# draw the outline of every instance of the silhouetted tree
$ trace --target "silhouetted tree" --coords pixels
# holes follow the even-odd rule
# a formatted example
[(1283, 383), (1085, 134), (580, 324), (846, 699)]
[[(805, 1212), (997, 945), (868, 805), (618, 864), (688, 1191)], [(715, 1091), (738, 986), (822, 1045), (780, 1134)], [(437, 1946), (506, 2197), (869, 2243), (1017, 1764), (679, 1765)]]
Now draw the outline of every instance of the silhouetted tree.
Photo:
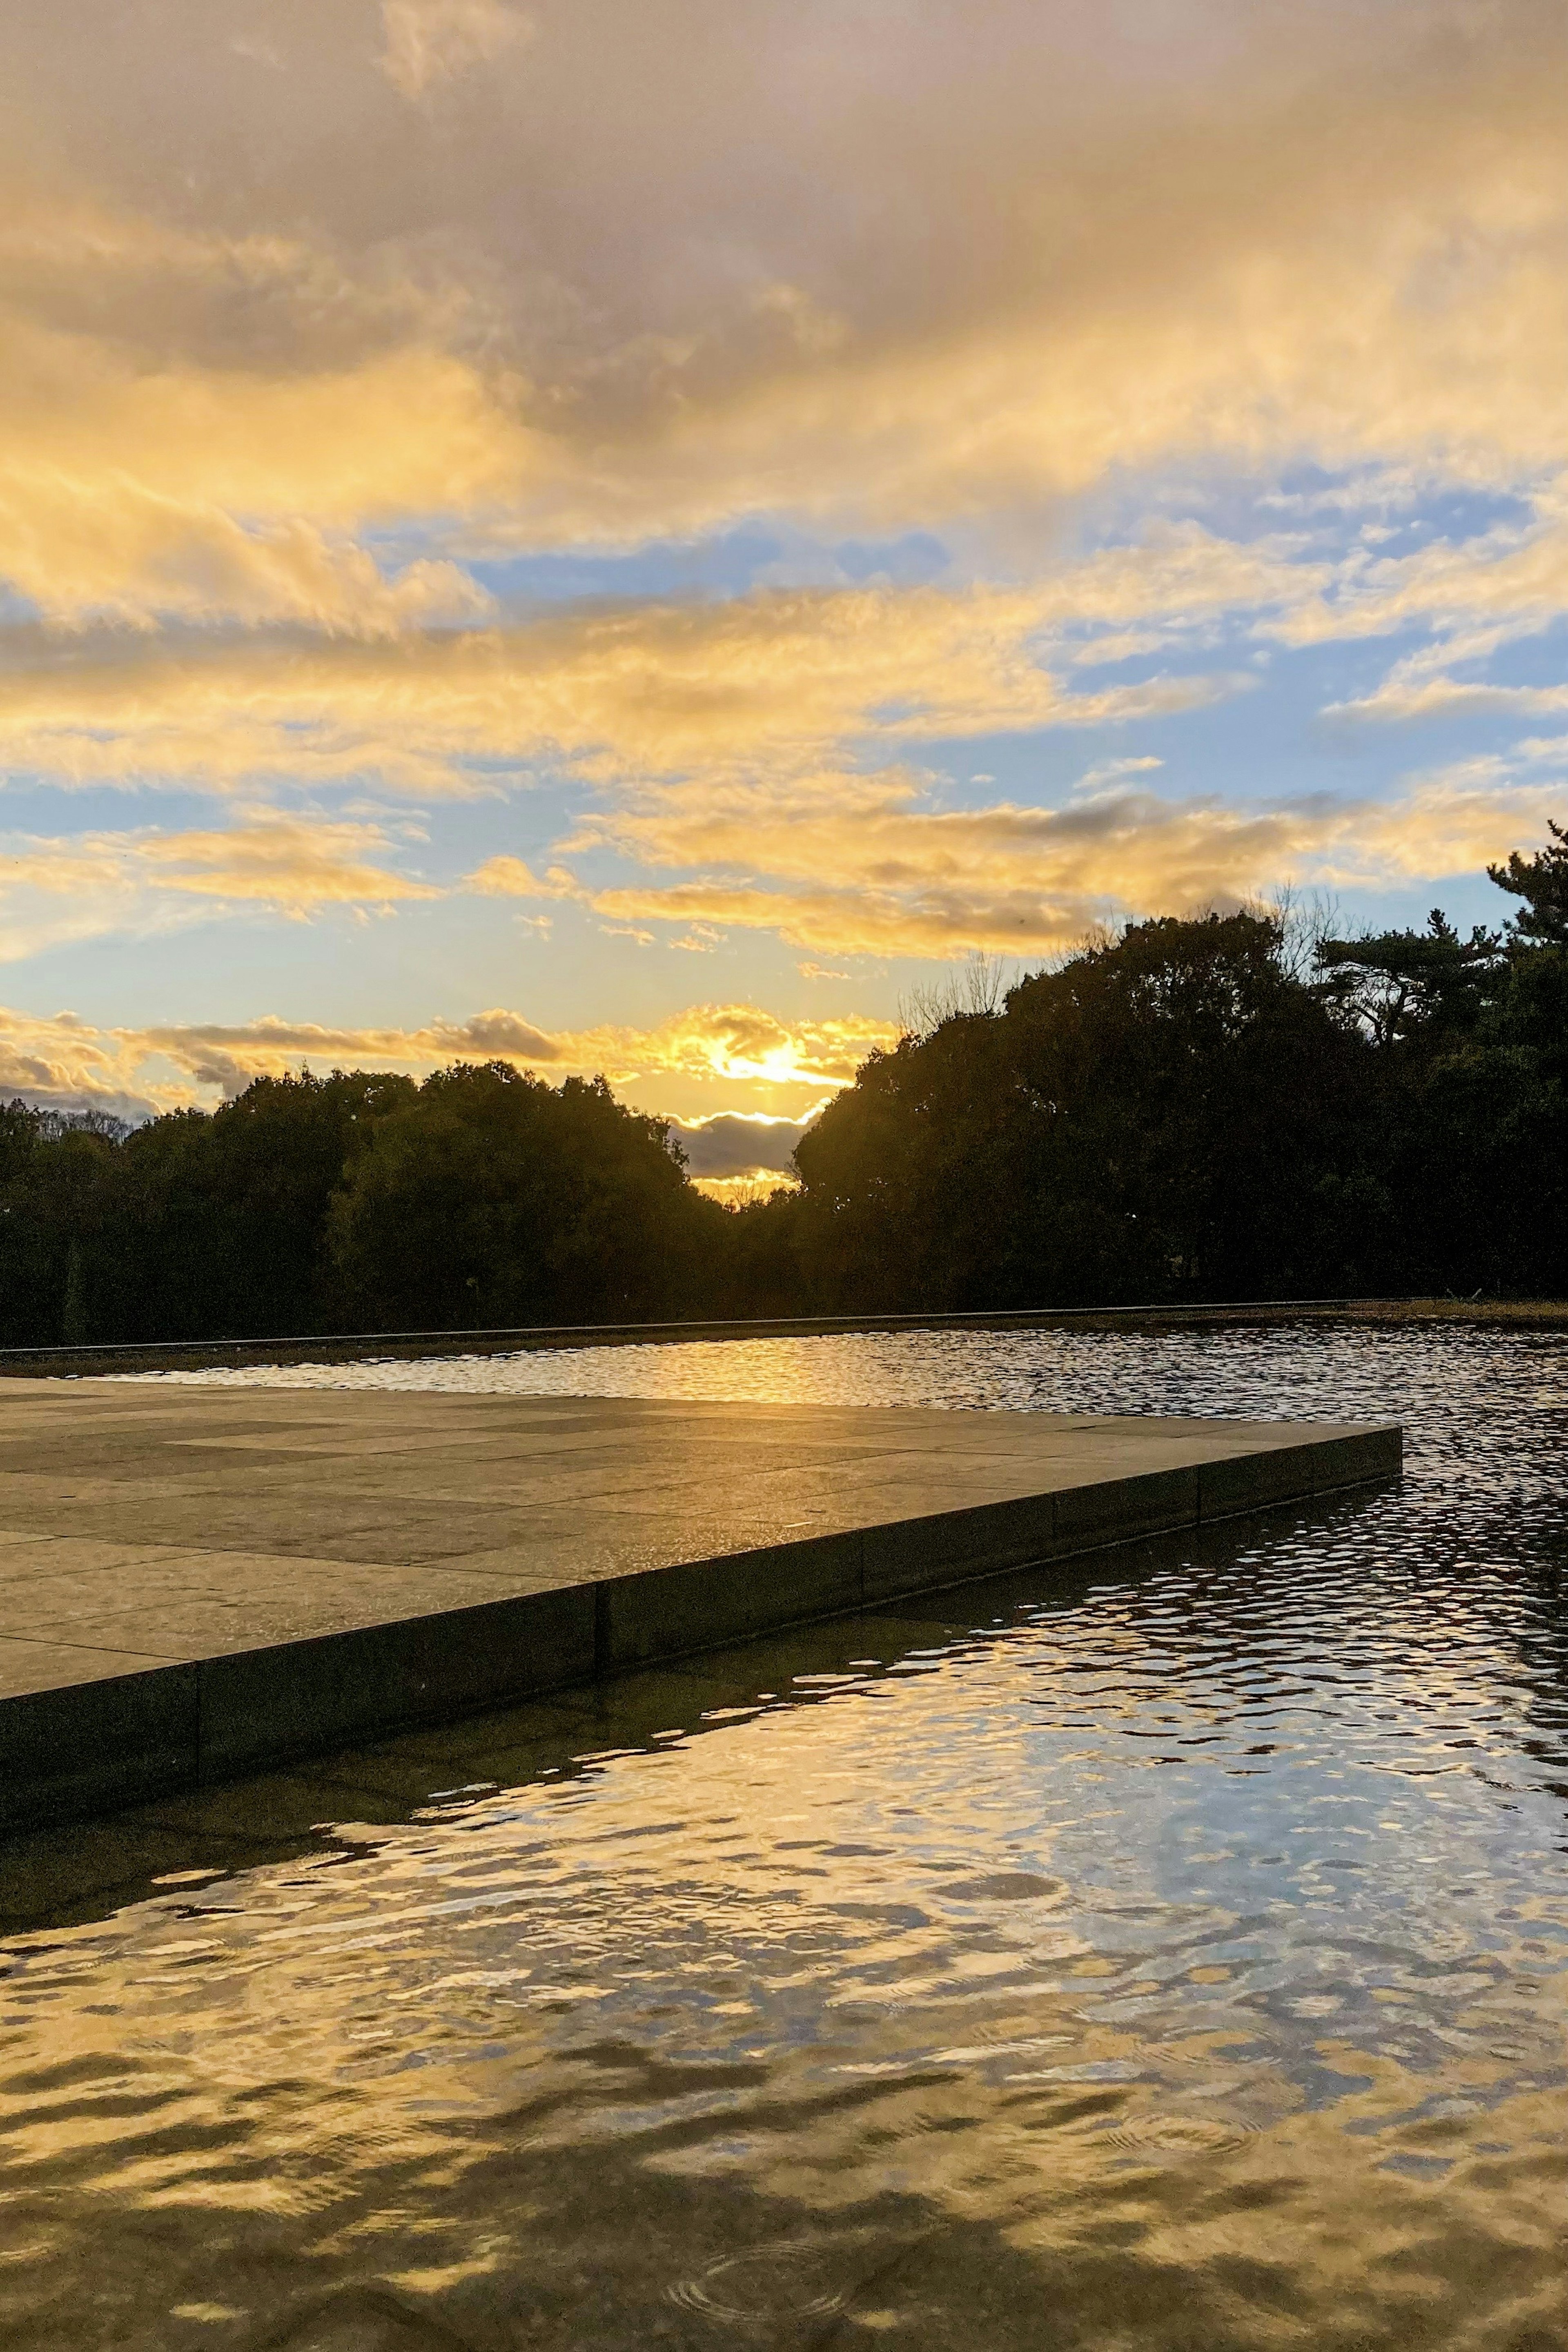
[(0, 1104), (0, 1343), (16, 1346), (823, 1311), (961, 1308), (1383, 1290), (1568, 1293), (1568, 832), (1554, 825), (1547, 847), (1488, 869), (1524, 909), (1502, 929), (1458, 930), (1436, 909), (1424, 929), (1343, 938), (1258, 911), (1138, 923), (1002, 992), (996, 967), (972, 965), (963, 984), (921, 1000), (919, 1030), (870, 1058), (799, 1142), (800, 1189), (728, 1213), (694, 1191), (666, 1123), (622, 1108), (602, 1078), (550, 1085), (505, 1063), (453, 1066), (423, 1082), (376, 1072), (259, 1079), (213, 1114), (179, 1110), (132, 1129), (105, 1116)]
[(1488, 865), (1489, 877), (1497, 886), (1525, 902), (1522, 911), (1513, 918), (1511, 929), (1521, 940), (1559, 948), (1568, 947), (1568, 830), (1548, 820), (1551, 840), (1542, 851), (1526, 857), (1515, 849), (1502, 865)]
[(1289, 1292), (1356, 1280), (1371, 1255), (1366, 1232), (1388, 1213), (1361, 1139), (1370, 1105), (1366, 1047), (1283, 967), (1279, 920), (1245, 913), (1142, 924), (1011, 990), (999, 1013), (958, 1013), (871, 1061), (803, 1139), (797, 1152), (814, 1290), (819, 1301), (871, 1306), (1113, 1301), (1264, 1288)]
[(121, 1147), (114, 1181), (100, 1209), (89, 1282), (89, 1336), (142, 1339), (283, 1336), (331, 1328), (338, 1318), (325, 1230), (331, 1201), (378, 1122), (416, 1092), (413, 1080), (386, 1073), (334, 1073), (326, 1078), (305, 1074), (258, 1080), (209, 1117), (195, 1110), (167, 1114), (133, 1131)]
[(64, 1340), (68, 1331), (86, 1337), (90, 1329), (94, 1245), (125, 1131), (123, 1124), (94, 1115), (65, 1114), (13, 1102), (0, 1109), (0, 1338), (5, 1345), (53, 1345)]
[(1502, 935), (1476, 925), (1466, 941), (1439, 909), (1433, 909), (1426, 931), (1401, 930), (1348, 940), (1324, 938), (1315, 953), (1326, 996), (1362, 1025), (1375, 1044), (1384, 1045), (1418, 1039), (1449, 1042), (1456, 1032), (1472, 1029), (1493, 992), (1501, 969)]
[(1568, 1285), (1568, 954), (1552, 928), (1561, 922), (1568, 858), (1562, 832), (1553, 826), (1554, 845), (1528, 859), (1517, 852), (1488, 872), (1500, 886), (1526, 899), (1526, 910), (1500, 934), (1477, 926), (1466, 941), (1437, 910), (1426, 929), (1323, 942), (1319, 950), (1325, 995), (1342, 1017), (1357, 1024), (1376, 1048), (1378, 1129), (1387, 1192), (1399, 1206), (1397, 1232), (1384, 1262), (1389, 1283), (1414, 1290), (1562, 1290)]
[(567, 1078), (558, 1090), (503, 1062), (440, 1070), (378, 1126), (369, 1147), (351, 1166), (331, 1217), (331, 1251), (351, 1315), (369, 1328), (504, 1327), (543, 1321), (621, 1321), (679, 1314), (701, 1290), (713, 1239), (723, 1235), (724, 1212), (689, 1189), (665, 1123), (623, 1108), (603, 1079)]

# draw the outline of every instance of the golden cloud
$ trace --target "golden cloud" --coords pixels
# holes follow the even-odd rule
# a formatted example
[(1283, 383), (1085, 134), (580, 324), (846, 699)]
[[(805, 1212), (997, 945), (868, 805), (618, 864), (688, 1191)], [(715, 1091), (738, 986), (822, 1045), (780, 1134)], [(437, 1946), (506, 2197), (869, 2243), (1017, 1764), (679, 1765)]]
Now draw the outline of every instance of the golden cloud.
[(366, 853), (388, 846), (378, 827), (359, 824), (273, 820), (216, 831), (146, 836), (134, 844), (133, 856), (157, 886), (210, 898), (260, 901), (284, 912), (301, 914), (328, 904), (384, 906), (441, 895), (437, 888), (370, 862)]
[[(98, 1108), (118, 1115), (142, 1116), (163, 1103), (137, 1083), (138, 1055), (127, 1055), (121, 1038), (114, 1032), (99, 1029), (68, 1013), (43, 1018), (0, 1006), (0, 1099), (22, 1098), (48, 1107), (74, 1109)], [(184, 1090), (175, 1089), (170, 1100), (186, 1099)]]
[(475, 66), (494, 61), (531, 30), (529, 21), (496, 0), (381, 0), (384, 44), (380, 64), (388, 79), (406, 99), (418, 99), (429, 89)]
[[(1377, 888), (1475, 870), (1512, 845), (1542, 838), (1563, 788), (1517, 772), (1568, 761), (1562, 747), (1548, 743), (1422, 780), (1389, 800), (1315, 797), (1238, 804), (1204, 797), (1160, 797), (1115, 769), (1056, 809), (1005, 803), (952, 809), (934, 804), (928, 781), (900, 770), (648, 786), (623, 806), (580, 824), (562, 855), (619, 852), (645, 878), (605, 884), (554, 861), (542, 874), (515, 856), (496, 855), (458, 886), (482, 896), (577, 903), (606, 925), (650, 940), (649, 923), (681, 927), (672, 944), (711, 951), (728, 931), (769, 932), (812, 954), (947, 959), (978, 950), (1024, 957), (1055, 951), (1105, 919), (1241, 901), (1283, 880)], [(266, 816), (223, 827), (15, 840), (0, 860), (1, 951), (15, 959), (51, 941), (169, 926), (226, 907), (248, 905), (299, 919), (334, 906), (375, 912), (446, 895), (447, 887), (398, 870), (393, 837), (372, 822)], [(798, 1084), (802, 1029), (756, 1030), (761, 1015), (717, 1010), (700, 1043), (678, 1022), (659, 1068)], [(637, 1072), (656, 1032), (604, 1027), (574, 1033), (584, 1059), (617, 1076)], [(533, 1027), (524, 1046), (499, 1032), (494, 1051), (544, 1053)], [(481, 1049), (467, 1033), (436, 1041), (432, 1051)], [(809, 1075), (825, 1081), (842, 1076), (842, 1066), (826, 1060)]]
[(1427, 778), (1388, 802), (1331, 798), (1238, 806), (1207, 799), (1168, 800), (1112, 785), (1056, 810), (1002, 804), (948, 812), (923, 805), (920, 785), (903, 775), (825, 777), (787, 793), (779, 787), (673, 788), (595, 827), (593, 837), (624, 845), (647, 866), (731, 868), (701, 878), (582, 890), (586, 904), (613, 922), (690, 922), (774, 932), (801, 949), (864, 955), (949, 958), (976, 950), (1030, 956), (1069, 946), (1103, 919), (1237, 903), (1283, 880), (1374, 888), (1476, 870), (1515, 842), (1545, 838), (1546, 819), (1562, 808), (1562, 786), (1518, 782), (1500, 763), (1484, 774)]
[[(1543, 797), (1509, 773), (1419, 784), (1392, 799), (1226, 805), (1130, 790), (1124, 773), (1062, 808), (945, 808), (895, 761), (928, 740), (1118, 724), (1197, 708), (1247, 682), (1211, 645), (1237, 622), (1289, 646), (1421, 627), (1440, 635), (1347, 709), (1361, 717), (1563, 709), (1563, 688), (1491, 685), (1466, 667), (1568, 603), (1567, 25), (1536, 0), (1401, 0), (1290, 11), (1275, 0), (1138, 0), (1120, 16), (990, 0), (984, 44), (952, 9), (844, 16), (824, 73), (815, 17), (761, 0), (505, 4), (505, 0), (405, 0), (265, 13), (250, 0), (203, 0), (200, 32), (102, 0), (15, 0), (0, 27), (5, 164), (0, 195), (0, 577), (17, 602), (0, 634), (0, 769), (63, 784), (161, 784), (244, 795), (235, 826), (16, 842), (5, 875), (11, 950), (220, 906), (386, 908), (436, 896), (374, 824), (254, 814), (262, 793), (376, 784), (417, 799), (479, 793), (559, 770), (601, 797), (539, 874), (502, 846), (467, 878), (479, 894), (584, 903), (607, 925), (680, 924), (694, 952), (731, 927), (831, 956), (1047, 951), (1100, 916), (1232, 899), (1287, 876), (1386, 886), (1539, 834)], [(689, 537), (760, 515), (805, 538), (941, 528), (984, 583), (828, 584), (528, 612), (481, 584), (482, 558)], [(1299, 462), (1371, 472), (1391, 495), (1458, 482), (1524, 498), (1531, 520), (1392, 558), (1374, 536), (1318, 533), (1299, 499), (1289, 530), (1246, 545), (1159, 521), (1170, 486), (1224, 468), (1272, 481)], [(657, 1070), (718, 1083), (713, 1032), (683, 1031)], [(656, 1032), (560, 1032), (632, 1068)], [(796, 1073), (802, 1034), (788, 1025), (750, 1062)], [(1135, 544), (1081, 551), (1131, 512)], [(1136, 660), (1155, 673), (1097, 682), (1092, 666)]]
[(1248, 681), (1201, 675), (1158, 677), (1088, 693), (1063, 688), (1049, 664), (1049, 640), (1070, 622), (1119, 614), (1206, 614), (1243, 595), (1280, 604), (1296, 590), (1296, 566), (1191, 532), (1082, 564), (1034, 589), (764, 591), (716, 604), (658, 603), (569, 613), (505, 628), (418, 633), (392, 642), (244, 639), (152, 646), (102, 633), (63, 646), (23, 629), (0, 641), (0, 765), (76, 781), (202, 781), (216, 790), (271, 774), (324, 782), (373, 772), (391, 787), (423, 793), (476, 789), (463, 761), (563, 761), (596, 782), (721, 769), (800, 769), (866, 732), (894, 740), (1108, 723), (1199, 707)]
[(14, 153), (0, 240), (0, 316), (8, 358), (0, 394), (0, 574), (53, 621), (68, 625), (97, 614), (145, 626), (159, 618), (281, 622), (374, 634), (482, 614), (489, 601), (458, 564), (419, 555), (389, 572), (355, 539), (367, 524), (469, 507), (528, 478), (527, 436), (511, 415), (502, 378), (483, 375), (451, 345), (468, 305), (459, 284), (432, 286), (393, 266), (354, 270), (330, 247), (265, 230), (228, 234), (115, 209), (80, 187), (19, 180)]
[[(1488, 480), (1568, 463), (1563, 387), (1568, 172), (1561, 133), (1568, 35), (1532, 0), (1501, 0), (1481, 25), (1433, 0), (1366, 13), (1325, 5), (1307, 24), (1270, 6), (1133, 10), (1128, 37), (1084, 44), (1057, 13), (997, 0), (983, 52), (939, 11), (915, 12), (893, 58), (840, 26), (830, 76), (813, 69), (810, 20), (751, 5), (550, 10), (534, 38), (502, 0), (383, 0), (379, 48), (355, 11), (318, 10), (258, 36), (241, 0), (216, 0), (174, 79), (163, 41), (131, 41), (115, 0), (85, 0), (66, 23), (20, 0), (0, 48), (12, 100), (9, 229), (0, 239), (0, 307), (9, 357), (0, 411), (11, 504), (0, 558), (57, 609), (224, 611), (385, 625), (399, 603), (323, 534), (396, 521), (442, 529), (470, 551), (691, 534), (756, 511), (883, 529), (992, 516), (1174, 459), (1419, 463)], [(445, 572), (405, 583), (408, 610), (460, 592)], [(44, 551), (58, 531), (69, 556), (53, 580)], [(79, 520), (97, 500), (103, 547)]]
[[(391, 1069), (418, 1076), (455, 1061), (501, 1059), (558, 1076), (603, 1073), (622, 1091), (667, 1088), (676, 1081), (723, 1093), (725, 1110), (677, 1120), (680, 1131), (703, 1136), (704, 1175), (719, 1176), (780, 1165), (778, 1137), (787, 1127), (792, 1137), (829, 1095), (848, 1083), (871, 1049), (895, 1042), (897, 1025), (864, 1016), (792, 1022), (747, 1004), (697, 1004), (646, 1030), (618, 1024), (552, 1033), (502, 1007), (459, 1021), (435, 1020), (417, 1028), (340, 1027), (267, 1016), (247, 1024), (174, 1024), (134, 1028), (95, 1027), (67, 1012), (47, 1019), (0, 1007), (0, 1093), (67, 1107), (103, 1107), (136, 1115), (239, 1092), (255, 1077), (338, 1067)], [(739, 1097), (789, 1101), (785, 1116), (764, 1108), (748, 1116), (731, 1108)]]
[[(1376, 887), (1472, 873), (1505, 856), (1508, 846), (1545, 843), (1549, 819), (1563, 819), (1564, 782), (1531, 785), (1512, 781), (1506, 762), (1485, 761), (1456, 766), (1424, 779), (1401, 800), (1345, 813), (1339, 823), (1324, 829), (1306, 876), (1331, 886)], [(1557, 747), (1559, 761), (1568, 775), (1568, 745)]]
[(194, 900), (207, 909), (245, 902), (295, 919), (334, 906), (381, 911), (401, 902), (441, 895), (435, 887), (374, 861), (392, 846), (381, 828), (363, 823), (270, 819), (214, 831), (96, 833), (55, 839), (15, 839), (0, 852), (0, 956), (11, 961), (47, 945), (118, 929), (153, 929), (189, 919)]

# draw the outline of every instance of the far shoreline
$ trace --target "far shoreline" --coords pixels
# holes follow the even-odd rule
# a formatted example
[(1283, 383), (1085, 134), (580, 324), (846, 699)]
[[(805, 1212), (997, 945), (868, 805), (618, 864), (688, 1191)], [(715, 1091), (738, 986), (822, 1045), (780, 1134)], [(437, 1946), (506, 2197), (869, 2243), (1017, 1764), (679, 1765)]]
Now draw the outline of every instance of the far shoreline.
[(127, 1343), (0, 1349), (0, 1376), (25, 1379), (116, 1377), (164, 1371), (299, 1366), (644, 1346), (671, 1346), (753, 1339), (943, 1330), (1064, 1329), (1087, 1332), (1157, 1331), (1209, 1328), (1276, 1328), (1292, 1324), (1385, 1326), (1446, 1323), (1519, 1329), (1568, 1329), (1568, 1300), (1413, 1297), (1164, 1304), (1077, 1308), (1056, 1307), (537, 1327), (495, 1329), (302, 1335), (258, 1339)]

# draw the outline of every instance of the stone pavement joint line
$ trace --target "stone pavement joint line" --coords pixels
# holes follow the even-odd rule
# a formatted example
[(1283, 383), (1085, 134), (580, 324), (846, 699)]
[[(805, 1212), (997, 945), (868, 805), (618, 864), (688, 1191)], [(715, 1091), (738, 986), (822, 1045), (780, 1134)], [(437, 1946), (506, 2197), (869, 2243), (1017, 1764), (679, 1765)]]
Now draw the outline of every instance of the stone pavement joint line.
[(226, 1388), (83, 1381), (0, 1394), (0, 1829), (81, 1817), (421, 1724), (436, 1723), (797, 1623), (1399, 1475), (1402, 1433), (1390, 1427), (870, 1407)]

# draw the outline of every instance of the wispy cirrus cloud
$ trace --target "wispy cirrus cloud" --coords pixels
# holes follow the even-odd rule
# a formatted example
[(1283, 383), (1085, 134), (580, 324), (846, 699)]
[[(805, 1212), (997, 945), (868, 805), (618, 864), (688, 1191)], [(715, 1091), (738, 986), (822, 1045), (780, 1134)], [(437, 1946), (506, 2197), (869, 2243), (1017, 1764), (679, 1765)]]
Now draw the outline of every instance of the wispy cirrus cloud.
[(472, 879), (479, 887), (527, 898), (574, 896), (609, 921), (707, 925), (775, 932), (799, 949), (871, 956), (949, 959), (977, 950), (1027, 957), (1058, 951), (1107, 919), (1239, 903), (1283, 881), (1369, 889), (1478, 870), (1512, 841), (1542, 839), (1564, 787), (1531, 780), (1501, 762), (1426, 778), (1389, 801), (1354, 801), (1326, 793), (1269, 803), (1162, 797), (1111, 781), (1057, 809), (1005, 804), (952, 809), (934, 806), (921, 781), (903, 773), (820, 775), (783, 793), (777, 785), (682, 786), (646, 794), (637, 807), (588, 824), (567, 850), (614, 845), (645, 868), (704, 868), (696, 878), (596, 886), (575, 880), (559, 865), (540, 878), (521, 861), (499, 860)]
[(80, 834), (52, 838), (0, 837), (0, 959), (16, 961), (45, 946), (120, 931), (144, 932), (171, 929), (203, 914), (242, 907), (300, 919), (333, 907), (368, 913), (440, 895), (437, 887), (380, 861), (394, 845), (380, 827), (363, 823), (268, 817), (220, 829)]
[[(1245, 588), (1254, 609), (1274, 615), (1317, 593), (1321, 568), (1278, 549), (1239, 552), (1190, 531), (1086, 563), (1046, 590), (769, 591), (716, 604), (640, 604), (403, 642), (216, 643), (148, 674), (112, 643), (95, 639), (58, 656), (21, 634), (0, 661), (0, 744), (62, 782), (160, 774), (247, 789), (272, 766), (320, 785), (360, 774), (426, 796), (485, 789), (482, 768), (554, 763), (597, 796), (542, 862), (496, 850), (460, 884), (479, 895), (581, 905), (612, 926), (682, 925), (681, 943), (710, 950), (721, 932), (770, 932), (813, 954), (943, 958), (982, 948), (1025, 955), (1058, 949), (1100, 919), (1233, 900), (1288, 878), (1381, 883), (1464, 870), (1453, 843), (1469, 843), (1471, 867), (1542, 830), (1553, 796), (1536, 781), (1496, 781), (1471, 799), (1464, 826), (1438, 821), (1426, 786), (1384, 797), (1162, 794), (1131, 783), (1160, 762), (1135, 752), (1099, 761), (1062, 806), (953, 798), (917, 770), (830, 763), (849, 748), (977, 730), (1022, 732), (1194, 706), (1246, 683), (1205, 669), (1089, 693), (1061, 684), (1053, 659), (1066, 628), (1143, 611), (1186, 617)], [(384, 828), (315, 814), (163, 835), (149, 828), (16, 845), (6, 875), (11, 891), (68, 900), (66, 935), (167, 919), (175, 902), (249, 903), (296, 915), (326, 906), (408, 907), (458, 886), (407, 873)], [(1460, 691), (1425, 657), (1391, 673), (1379, 693), (1408, 701)], [(633, 869), (632, 878), (606, 878), (605, 856)], [(40, 934), (14, 924), (17, 953)], [(1561, 708), (1555, 688), (1525, 707)]]
[(353, 770), (422, 793), (475, 788), (464, 763), (555, 761), (594, 782), (695, 771), (795, 770), (866, 733), (890, 740), (1114, 723), (1198, 708), (1249, 683), (1229, 672), (1166, 674), (1088, 689), (1063, 683), (1053, 652), (1066, 631), (1131, 612), (1188, 618), (1245, 600), (1278, 604), (1313, 583), (1280, 555), (1236, 550), (1198, 532), (1091, 561), (1028, 588), (766, 590), (713, 604), (665, 599), (550, 614), (506, 627), (413, 632), (383, 643), (367, 631), (330, 638), (233, 636), (142, 652), (134, 642), (100, 634), (64, 646), (24, 628), (0, 639), (0, 762), (61, 779), (205, 780), (215, 787), (290, 771), (315, 781)]

